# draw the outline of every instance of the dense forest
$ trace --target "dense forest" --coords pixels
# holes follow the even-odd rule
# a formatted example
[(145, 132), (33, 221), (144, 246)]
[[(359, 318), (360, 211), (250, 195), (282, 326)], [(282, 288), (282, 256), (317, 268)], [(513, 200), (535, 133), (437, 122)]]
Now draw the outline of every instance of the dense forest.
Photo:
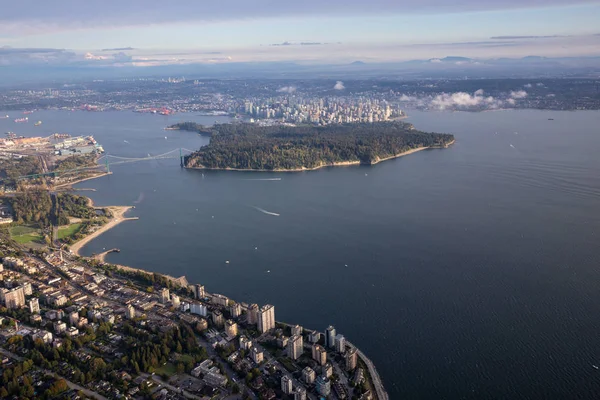
[(57, 161), (55, 165), (55, 170), (60, 171), (65, 171), (88, 166), (92, 166), (96, 164), (96, 156), (93, 154), (87, 154), (83, 155), (74, 155)]
[(418, 131), (410, 124), (399, 122), (387, 122), (375, 124), (350, 124), (319, 126), (260, 126), (252, 124), (220, 124), (210, 128), (212, 137), (209, 145), (204, 147), (185, 158), (185, 166), (189, 168), (241, 169), (262, 170), (285, 170), (306, 169), (346, 162), (358, 162), (369, 165), (386, 158), (395, 156), (412, 149), (423, 147), (443, 147), (455, 140), (452, 134), (427, 133)]
[(94, 208), (88, 205), (88, 200), (86, 197), (75, 195), (68, 193), (62, 193), (58, 194), (58, 198), (60, 206), (60, 212), (72, 217), (80, 218), (85, 219), (90, 219), (96, 217), (96, 212)]
[(19, 159), (0, 159), (0, 183), (9, 186), (15, 186), (18, 177), (29, 175), (37, 174), (42, 172), (41, 163), (37, 157), (24, 157)]
[(19, 223), (39, 223), (42, 228), (52, 224), (65, 225), (69, 223), (69, 216), (87, 219), (95, 217), (96, 215), (94, 208), (88, 206), (87, 198), (80, 196), (66, 193), (57, 195), (60, 212), (57, 212), (54, 202), (49, 192), (44, 190), (30, 190), (18, 194), (10, 199), (15, 221)]
[(31, 222), (38, 223), (43, 227), (48, 226), (53, 223), (55, 218), (53, 213), (54, 207), (52, 199), (49, 192), (45, 190), (30, 190), (18, 194), (11, 198), (10, 199), (15, 221), (19, 223), (29, 223)]
[(194, 122), (181, 122), (183, 123), (178, 123), (170, 126), (166, 129), (173, 130), (179, 130), (190, 131), (208, 135), (210, 135), (212, 131), (211, 128)]

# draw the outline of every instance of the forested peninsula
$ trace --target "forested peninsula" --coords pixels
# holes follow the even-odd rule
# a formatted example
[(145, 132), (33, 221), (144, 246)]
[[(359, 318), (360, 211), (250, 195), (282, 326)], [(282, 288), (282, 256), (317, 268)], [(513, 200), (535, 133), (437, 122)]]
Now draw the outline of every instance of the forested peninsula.
[(454, 136), (449, 134), (419, 132), (410, 124), (402, 122), (384, 122), (375, 124), (362, 123), (321, 126), (261, 126), (246, 123), (220, 124), (209, 128), (185, 123), (174, 129), (191, 130), (211, 136), (210, 144), (185, 157), (184, 164), (186, 168), (270, 171), (295, 171), (315, 169), (327, 166), (360, 164), (371, 165), (381, 161), (428, 148), (445, 148), (454, 142)]

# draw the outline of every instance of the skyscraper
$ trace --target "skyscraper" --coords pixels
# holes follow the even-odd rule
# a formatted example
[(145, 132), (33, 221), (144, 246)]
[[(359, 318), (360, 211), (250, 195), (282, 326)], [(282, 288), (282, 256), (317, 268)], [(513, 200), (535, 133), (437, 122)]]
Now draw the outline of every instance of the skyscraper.
[(226, 335), (230, 337), (233, 337), (237, 336), (238, 332), (238, 327), (236, 322), (232, 320), (227, 320), (225, 323), (225, 331)]
[(236, 318), (240, 316), (241, 314), (241, 307), (239, 303), (233, 303), (229, 308), (230, 313), (232, 318)]
[(160, 292), (160, 302), (164, 304), (166, 304), (169, 300), (170, 296), (169, 295), (169, 289), (167, 288), (162, 288)]
[(134, 319), (135, 317), (135, 309), (133, 305), (129, 304), (127, 307), (126, 315), (127, 319)]
[(205, 297), (205, 293), (204, 286), (203, 286), (199, 284), (195, 284), (194, 287), (194, 294), (196, 299), (201, 299)]
[(306, 400), (307, 395), (306, 393), (306, 389), (305, 389), (302, 387), (297, 387), (294, 393), (294, 400)]
[(214, 310), (212, 313), (212, 320), (216, 327), (222, 327), (224, 322), (222, 313), (218, 310)]
[(2, 289), (3, 294), (3, 298), (6, 308), (10, 309), (14, 309), (22, 307), (25, 305), (25, 298), (24, 291), (22, 286), (15, 288), (10, 290)]
[(274, 305), (265, 305), (259, 310), (258, 317), (258, 328), (259, 332), (263, 333), (269, 331), (275, 327), (275, 322)]
[(28, 303), (30, 311), (33, 314), (39, 314), (40, 312), (39, 299), (37, 298), (31, 298)]
[(293, 335), (289, 340), (287, 345), (287, 349), (288, 357), (294, 360), (298, 359), (302, 355), (303, 351), (303, 340), (302, 336), (298, 335)]
[(337, 334), (335, 338), (335, 345), (336, 351), (342, 354), (345, 352), (346, 344), (346, 342), (344, 336), (340, 334)]
[(327, 353), (325, 349), (321, 346), (315, 343), (312, 347), (312, 358), (317, 361), (320, 365), (324, 365), (327, 361)]
[(309, 385), (313, 384), (316, 378), (316, 374), (314, 370), (311, 368), (307, 366), (302, 371), (302, 377), (304, 382), (308, 385)]
[(76, 326), (79, 320), (79, 313), (76, 311), (72, 311), (69, 315), (69, 322), (71, 326)]
[(180, 307), (180, 300), (179, 296), (175, 294), (171, 294), (171, 300), (173, 307), (178, 308)]
[(293, 387), (291, 378), (290, 378), (286, 375), (284, 375), (281, 379), (281, 390), (286, 394), (292, 394)]
[(330, 394), (331, 390), (331, 384), (329, 379), (323, 376), (319, 376), (316, 380), (315, 383), (317, 391), (320, 395), (327, 397)]
[(351, 346), (347, 352), (346, 351), (345, 358), (345, 366), (347, 371), (351, 371), (355, 369), (357, 364), (357, 353), (356, 348), (352, 347)]
[(335, 340), (336, 332), (335, 328), (332, 326), (330, 326), (326, 329), (325, 334), (325, 346), (329, 348), (334, 348), (335, 344)]
[(252, 304), (248, 307), (248, 311), (247, 322), (252, 325), (257, 324), (258, 320), (258, 316), (259, 308), (257, 304)]
[(302, 326), (298, 325), (296, 325), (292, 327), (291, 330), (292, 335), (302, 335), (303, 331), (303, 330)]

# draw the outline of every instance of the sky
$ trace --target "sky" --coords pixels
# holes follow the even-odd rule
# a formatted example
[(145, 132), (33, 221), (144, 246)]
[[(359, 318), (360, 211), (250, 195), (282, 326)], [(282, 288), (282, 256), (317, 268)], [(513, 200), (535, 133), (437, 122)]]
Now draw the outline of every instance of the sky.
[(145, 66), (170, 64), (287, 61), (310, 63), (342, 63), (355, 61), (382, 62), (462, 56), (476, 58), (521, 57), (532, 55), (552, 57), (573, 56), (600, 56), (600, 0), (572, 0), (568, 2), (553, 0), (309, 0), (292, 2), (283, 0), (175, 0), (111, 0), (95, 1), (73, 0), (0, 0), (0, 65), (42, 64), (121, 65)]

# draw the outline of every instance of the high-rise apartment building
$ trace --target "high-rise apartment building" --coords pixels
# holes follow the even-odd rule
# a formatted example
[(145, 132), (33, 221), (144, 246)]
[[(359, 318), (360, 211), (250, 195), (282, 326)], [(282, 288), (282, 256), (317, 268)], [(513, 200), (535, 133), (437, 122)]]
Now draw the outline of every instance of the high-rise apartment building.
[(316, 378), (316, 374), (314, 370), (311, 368), (307, 366), (302, 371), (302, 378), (304, 382), (308, 385), (309, 385), (313, 384)]
[(127, 319), (134, 319), (136, 314), (135, 311), (135, 309), (133, 305), (129, 304), (127, 307), (126, 314)]
[(293, 388), (292, 380), (286, 375), (284, 375), (281, 379), (281, 389), (286, 395), (292, 394)]
[(294, 360), (298, 359), (303, 353), (303, 340), (302, 336), (298, 335), (294, 335), (288, 339), (287, 348), (288, 357)]
[(238, 327), (236, 322), (232, 320), (227, 320), (225, 323), (225, 331), (226, 335), (230, 337), (233, 337), (237, 336), (238, 332)]
[(337, 334), (335, 338), (335, 347), (336, 351), (342, 354), (345, 353), (346, 343), (344, 336), (340, 334)]
[(327, 361), (327, 353), (325, 349), (321, 346), (315, 343), (312, 347), (312, 358), (320, 365), (324, 365)]
[(332, 326), (330, 326), (326, 329), (325, 334), (325, 347), (330, 348), (334, 348), (335, 344), (335, 340), (336, 332), (335, 328)]
[(34, 314), (39, 314), (40, 312), (39, 299), (34, 297), (29, 300), (28, 305), (31, 313)]
[(166, 304), (169, 300), (170, 296), (169, 289), (167, 288), (162, 288), (160, 292), (160, 302), (164, 304)]
[(257, 304), (251, 304), (248, 308), (247, 316), (247, 320), (248, 324), (252, 325), (257, 324), (258, 320), (258, 318), (259, 308)]
[(302, 326), (298, 325), (296, 325), (292, 327), (291, 330), (292, 335), (301, 335), (303, 334), (303, 330)]
[(345, 367), (347, 371), (351, 371), (355, 369), (357, 365), (357, 352), (356, 348), (352, 347), (351, 346), (345, 354)]
[(275, 311), (273, 305), (265, 305), (259, 310), (258, 317), (258, 328), (259, 332), (263, 333), (269, 331), (275, 327)]
[(20, 286), (9, 290), (7, 289), (2, 289), (2, 295), (5, 306), (9, 309), (14, 309), (22, 307), (25, 305), (25, 296), (24, 291), (22, 286)]

